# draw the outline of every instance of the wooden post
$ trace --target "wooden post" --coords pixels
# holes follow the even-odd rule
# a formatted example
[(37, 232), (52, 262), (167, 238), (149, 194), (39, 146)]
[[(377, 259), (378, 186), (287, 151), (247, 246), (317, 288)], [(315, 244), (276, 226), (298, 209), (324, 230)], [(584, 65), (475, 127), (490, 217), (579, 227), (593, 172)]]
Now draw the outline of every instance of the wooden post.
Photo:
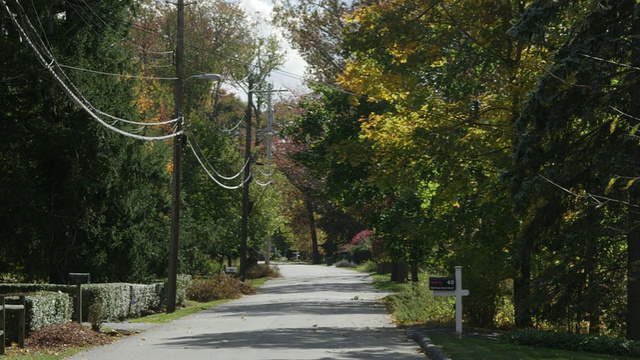
[(25, 334), (26, 310), (25, 299), (25, 295), (19, 295), (19, 305), (22, 308), (18, 310), (18, 343), (20, 348), (24, 348)]
[(76, 295), (76, 302), (75, 304), (76, 308), (77, 322), (82, 325), (82, 295), (81, 284), (77, 284)]
[(5, 341), (6, 338), (5, 319), (6, 319), (5, 314), (6, 310), (13, 310), (18, 311), (18, 345), (22, 348), (24, 348), (26, 321), (26, 306), (25, 295), (20, 295), (18, 304), (13, 304), (7, 305), (4, 300), (3, 295), (2, 298), (1, 303), (0, 320), (2, 328), (1, 330), (2, 344), (3, 349)]
[(5, 338), (6, 340), (5, 333), (5, 301), (4, 296), (0, 295), (0, 355), (4, 355), (5, 353)]

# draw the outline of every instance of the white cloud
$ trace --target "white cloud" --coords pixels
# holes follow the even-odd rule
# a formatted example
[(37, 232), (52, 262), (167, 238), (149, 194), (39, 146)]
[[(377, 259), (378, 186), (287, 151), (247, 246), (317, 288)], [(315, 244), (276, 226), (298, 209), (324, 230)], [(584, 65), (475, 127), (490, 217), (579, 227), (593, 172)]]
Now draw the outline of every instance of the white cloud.
[(303, 88), (303, 83), (302, 78), (303, 78), (307, 65), (303, 58), (300, 55), (297, 50), (293, 49), (286, 39), (281, 29), (272, 27), (269, 23), (272, 19), (273, 3), (271, 0), (241, 0), (240, 4), (250, 18), (259, 22), (258, 28), (262, 31), (262, 36), (268, 36), (274, 34), (279, 40), (281, 47), (286, 52), (286, 59), (284, 64), (279, 71), (274, 72), (269, 79), (274, 85), (274, 89), (285, 88)]

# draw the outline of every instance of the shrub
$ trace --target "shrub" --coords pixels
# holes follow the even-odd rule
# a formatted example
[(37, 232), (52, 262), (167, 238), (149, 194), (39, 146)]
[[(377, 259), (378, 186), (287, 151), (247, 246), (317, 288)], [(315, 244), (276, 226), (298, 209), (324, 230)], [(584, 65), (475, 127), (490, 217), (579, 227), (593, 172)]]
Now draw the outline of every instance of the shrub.
[[(27, 334), (35, 330), (50, 324), (58, 324), (68, 322), (72, 314), (72, 307), (69, 295), (55, 292), (38, 292), (31, 294), (26, 294), (25, 299), (25, 330)], [(18, 311), (5, 311), (5, 320), (6, 338), (10, 341), (17, 341), (18, 337)], [(7, 304), (18, 304), (18, 296), (9, 295), (4, 298)]]
[(358, 271), (365, 272), (369, 273), (376, 272), (377, 268), (377, 264), (374, 262), (370, 260), (364, 262), (357, 267)]
[(372, 230), (364, 230), (355, 235), (349, 243), (339, 247), (339, 251), (343, 253), (348, 253), (351, 260), (357, 263), (360, 263), (371, 259), (371, 243), (374, 236)]
[(342, 259), (337, 262), (336, 262), (334, 266), (337, 267), (345, 267), (354, 268), (358, 266), (354, 263), (346, 259)]
[(401, 325), (424, 324), (424, 323), (447, 324), (451, 323), (455, 317), (454, 300), (449, 297), (439, 296), (434, 296), (432, 292), (426, 286), (419, 284), (411, 284), (403, 286), (402, 290), (385, 298), (386, 303), (391, 307), (395, 320)]
[(104, 321), (103, 318), (103, 309), (101, 303), (95, 303), (90, 306), (89, 307), (88, 320), (91, 324), (91, 328), (95, 331), (99, 331)]
[(508, 343), (573, 351), (579, 351), (602, 354), (631, 357), (640, 357), (640, 341), (634, 341), (621, 338), (612, 338), (608, 337), (566, 333), (561, 333), (549, 331), (529, 330), (521, 330), (504, 333), (501, 337), (501, 341)]
[(280, 276), (280, 269), (276, 266), (268, 266), (265, 264), (258, 264), (251, 267), (246, 270), (245, 277), (249, 279), (255, 279), (267, 277), (275, 278)]
[(101, 305), (103, 317), (112, 320), (122, 320), (128, 317), (129, 309), (131, 304), (130, 289), (129, 284), (121, 283), (109, 283), (107, 284), (88, 284), (82, 286), (83, 321), (88, 321), (88, 316), (90, 312), (90, 306), (97, 304)]
[(191, 282), (191, 286), (187, 290), (187, 299), (200, 302), (206, 302), (224, 299), (233, 299), (240, 298), (242, 294), (250, 294), (254, 291), (251, 287), (238, 280), (234, 276), (221, 273), (207, 279), (196, 279)]

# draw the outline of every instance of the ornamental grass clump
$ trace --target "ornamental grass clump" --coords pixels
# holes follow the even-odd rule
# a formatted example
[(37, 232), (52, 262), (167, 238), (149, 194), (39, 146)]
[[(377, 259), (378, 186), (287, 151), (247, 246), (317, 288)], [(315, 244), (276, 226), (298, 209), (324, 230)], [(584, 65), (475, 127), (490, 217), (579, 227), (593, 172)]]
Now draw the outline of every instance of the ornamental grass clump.
[(244, 294), (252, 294), (253, 290), (250, 286), (244, 283), (232, 275), (228, 275), (223, 273), (218, 274), (206, 279), (194, 279), (187, 291), (187, 299), (200, 302), (206, 302), (224, 299), (235, 299), (239, 298)]
[(392, 310), (395, 322), (399, 325), (429, 324), (450, 325), (455, 316), (453, 301), (450, 297), (440, 296), (434, 296), (432, 291), (422, 284), (408, 284), (403, 286), (402, 290), (385, 298), (385, 301)]
[(356, 268), (357, 266), (356, 264), (346, 259), (342, 259), (337, 262), (336, 262), (334, 266), (339, 268), (341, 267)]
[(264, 264), (258, 264), (248, 268), (245, 275), (247, 279), (256, 279), (268, 277), (273, 278), (280, 277), (280, 269), (276, 266), (271, 266)]

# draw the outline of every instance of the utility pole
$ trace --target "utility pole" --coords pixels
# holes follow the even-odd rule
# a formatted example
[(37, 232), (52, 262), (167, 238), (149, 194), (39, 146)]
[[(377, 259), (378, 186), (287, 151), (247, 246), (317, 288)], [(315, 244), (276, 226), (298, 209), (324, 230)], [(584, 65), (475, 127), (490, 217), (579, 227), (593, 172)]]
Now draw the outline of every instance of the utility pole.
[[(181, 162), (183, 146), (183, 136), (175, 136), (173, 144), (173, 162), (171, 226), (171, 233), (169, 251), (169, 261), (167, 291), (166, 313), (174, 313), (176, 309), (177, 276), (178, 262), (180, 207)], [(176, 69), (176, 84), (174, 89), (175, 109), (175, 117), (178, 119), (176, 125), (176, 132), (182, 131), (182, 118), (183, 88), (184, 81), (183, 74), (184, 34), (184, 0), (178, 0), (177, 5), (177, 44), (175, 57)]]
[(240, 261), (240, 274), (242, 281), (244, 281), (246, 272), (247, 263), (247, 245), (248, 231), (249, 209), (249, 184), (248, 180), (250, 176), (251, 160), (251, 143), (252, 139), (251, 130), (251, 124), (253, 100), (252, 97), (253, 93), (251, 89), (253, 89), (253, 76), (250, 74), (248, 81), (248, 90), (249, 88), (245, 118), (246, 123), (245, 152), (245, 163), (247, 164), (244, 171), (244, 181), (242, 197), (242, 221), (241, 228)]
[[(270, 162), (271, 158), (271, 139), (273, 118), (272, 99), (272, 92), (273, 92), (271, 82), (267, 86), (267, 111), (266, 118), (267, 126), (266, 131), (267, 137), (266, 141), (267, 145), (266, 144), (267, 150), (266, 148), (267, 156), (267, 163), (269, 168), (271, 164)], [(268, 169), (270, 174), (270, 168)]]

